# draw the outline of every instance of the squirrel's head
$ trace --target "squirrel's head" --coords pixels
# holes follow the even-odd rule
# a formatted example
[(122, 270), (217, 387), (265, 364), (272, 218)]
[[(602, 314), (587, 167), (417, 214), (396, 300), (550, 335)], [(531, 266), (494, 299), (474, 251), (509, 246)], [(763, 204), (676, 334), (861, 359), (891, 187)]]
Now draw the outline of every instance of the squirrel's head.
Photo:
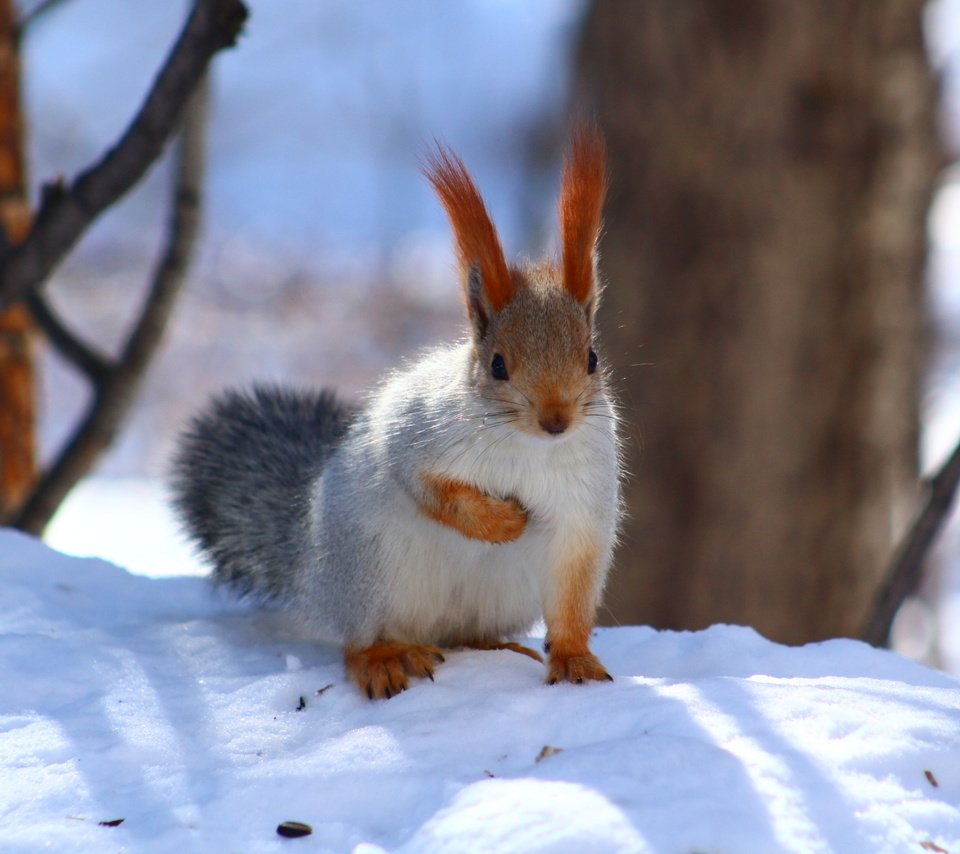
[(594, 347), (594, 318), (598, 300), (597, 248), (606, 183), (605, 144), (598, 130), (583, 124), (574, 131), (564, 167), (559, 202), (561, 250), (560, 263), (544, 262), (536, 265), (508, 266), (495, 229), (481, 197), (459, 157), (439, 145), (424, 169), (445, 209), (453, 229), (476, 356), (473, 369), (478, 392), (491, 404), (492, 410), (524, 432), (540, 437), (555, 438), (565, 435), (589, 414), (604, 386)]

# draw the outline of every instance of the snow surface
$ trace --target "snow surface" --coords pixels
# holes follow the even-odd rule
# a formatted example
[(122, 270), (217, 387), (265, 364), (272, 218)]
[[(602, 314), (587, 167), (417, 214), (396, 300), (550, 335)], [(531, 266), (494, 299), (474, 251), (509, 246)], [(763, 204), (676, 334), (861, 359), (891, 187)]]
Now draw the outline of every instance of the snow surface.
[[(511, 652), (451, 651), (435, 677), (386, 702), (369, 702), (344, 680), (337, 650), (298, 639), (278, 614), (259, 613), (212, 593), (204, 579), (138, 577), (103, 561), (63, 556), (21, 533), (2, 531), (0, 546), (0, 847), (4, 852), (61, 851), (450, 851), (863, 852), (960, 851), (960, 680), (855, 642), (839, 640), (794, 649), (768, 642), (749, 629), (722, 625), (692, 634), (628, 627), (598, 631), (593, 646), (616, 678), (612, 684), (544, 686), (542, 666)], [(308, 821), (315, 833), (304, 840), (281, 839), (274, 830), (284, 820)]]

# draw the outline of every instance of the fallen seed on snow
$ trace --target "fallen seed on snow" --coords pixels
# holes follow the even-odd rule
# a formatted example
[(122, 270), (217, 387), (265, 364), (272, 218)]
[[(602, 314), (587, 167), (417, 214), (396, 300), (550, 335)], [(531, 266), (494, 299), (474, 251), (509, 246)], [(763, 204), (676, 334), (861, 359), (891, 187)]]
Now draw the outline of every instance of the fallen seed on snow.
[(539, 762), (549, 757), (557, 754), (563, 752), (563, 748), (558, 748), (547, 745), (544, 745), (534, 761)]
[(283, 837), (292, 838), (297, 838), (306, 836), (312, 834), (312, 828), (309, 824), (293, 821), (284, 821), (279, 824), (276, 830), (277, 834)]

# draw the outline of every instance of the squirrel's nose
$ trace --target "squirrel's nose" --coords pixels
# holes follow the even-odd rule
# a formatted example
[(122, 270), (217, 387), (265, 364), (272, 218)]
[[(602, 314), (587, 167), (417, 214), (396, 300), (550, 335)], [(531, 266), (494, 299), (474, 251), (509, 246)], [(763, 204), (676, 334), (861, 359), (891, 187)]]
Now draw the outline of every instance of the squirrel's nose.
[(551, 415), (540, 418), (538, 423), (543, 430), (552, 435), (558, 435), (563, 433), (569, 426), (570, 422), (568, 418), (559, 413), (552, 413)]

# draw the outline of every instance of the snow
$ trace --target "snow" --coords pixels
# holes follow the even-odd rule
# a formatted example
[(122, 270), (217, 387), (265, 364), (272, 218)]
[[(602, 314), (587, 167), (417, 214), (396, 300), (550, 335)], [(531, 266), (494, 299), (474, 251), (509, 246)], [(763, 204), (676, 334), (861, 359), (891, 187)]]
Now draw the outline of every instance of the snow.
[[(297, 637), (280, 614), (260, 613), (215, 593), (201, 577), (140, 577), (103, 561), (65, 556), (20, 533), (2, 531), (0, 540), (0, 836), (3, 852), (64, 851), (426, 851), (677, 852), (960, 851), (960, 680), (845, 639), (797, 648), (774, 645), (747, 628), (723, 626), (689, 634), (628, 627), (597, 631), (593, 646), (616, 678), (611, 684), (545, 686), (540, 664), (510, 652), (450, 651), (435, 677), (386, 702), (369, 702), (344, 680), (337, 650)], [(281, 839), (275, 829), (284, 819), (308, 822), (314, 835), (302, 840)]]

